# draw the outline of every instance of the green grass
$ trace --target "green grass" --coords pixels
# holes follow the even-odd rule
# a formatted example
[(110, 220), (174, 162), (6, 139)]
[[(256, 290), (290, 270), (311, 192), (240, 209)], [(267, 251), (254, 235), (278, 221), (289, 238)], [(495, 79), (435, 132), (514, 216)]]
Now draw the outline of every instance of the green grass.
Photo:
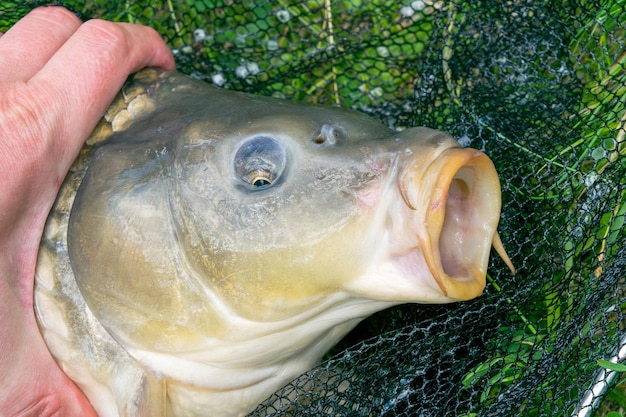
[[(593, 217), (595, 223), (588, 225), (587, 239), (580, 239), (574, 223), (569, 228), (563, 246), (567, 254), (562, 274), (552, 281), (559, 281), (572, 271), (579, 270), (581, 275), (601, 280), (604, 272), (603, 261), (614, 257), (621, 248), (616, 242), (623, 241), (626, 212), (626, 194), (624, 179), (602, 175), (609, 170), (624, 170), (626, 163), (626, 140), (625, 136), (626, 116), (626, 55), (619, 41), (624, 35), (623, 27), (626, 23), (626, 0), (604, 0), (593, 17), (582, 24), (570, 42), (572, 63), (579, 68), (577, 75), (584, 87), (573, 131), (580, 132), (580, 136), (573, 136), (571, 142), (558, 148), (553, 157), (546, 157), (496, 131), (495, 135), (535, 160), (538, 175), (549, 166), (559, 168), (561, 173), (555, 184), (570, 184), (569, 188), (561, 188), (566, 194), (554, 194), (548, 190), (526, 196), (531, 199), (539, 201), (568, 197), (571, 202), (567, 209), (569, 218), (574, 219), (585, 215), (581, 211), (581, 205), (589, 193), (597, 193), (597, 187), (600, 183), (606, 192), (596, 197), (615, 202), (610, 209)], [(487, 362), (481, 363), (467, 373), (462, 381), (465, 387), (483, 387), (478, 401), (488, 404), (496, 399), (499, 392), (522, 378), (551, 346), (550, 340), (560, 323), (566, 322), (580, 311), (580, 306), (568, 301), (569, 292), (554, 292), (549, 281), (542, 292), (544, 296), (543, 306), (539, 305), (531, 312), (515, 305), (519, 330), (508, 327), (500, 328), (503, 338), (493, 341), (492, 349), (497, 353)], [(626, 410), (626, 385), (622, 382), (612, 389), (596, 415), (616, 417)], [(501, 288), (491, 279), (490, 284), (499, 293)], [(557, 378), (568, 378), (567, 370), (563, 371)], [(519, 193), (526, 195), (526, 190), (519, 189)], [(489, 125), (483, 124), (484, 129), (492, 129)]]

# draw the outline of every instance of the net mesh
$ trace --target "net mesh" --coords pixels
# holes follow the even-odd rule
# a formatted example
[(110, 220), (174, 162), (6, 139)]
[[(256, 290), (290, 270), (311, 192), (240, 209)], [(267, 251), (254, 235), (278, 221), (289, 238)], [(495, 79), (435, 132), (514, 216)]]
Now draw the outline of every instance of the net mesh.
[[(147, 24), (157, 29), (172, 48), (180, 71), (226, 88), (317, 103), (337, 104), (361, 110), (396, 128), (423, 125), (451, 132), (464, 144), (483, 150), (494, 160), (504, 188), (500, 235), (519, 272), (513, 277), (497, 256), (491, 262), (485, 295), (473, 301), (445, 306), (405, 305), (373, 315), (342, 341), (321, 365), (282, 388), (257, 408), (253, 415), (312, 415), (545, 416), (566, 415), (589, 416), (616, 381), (615, 375), (598, 364), (599, 359), (618, 361), (624, 358), (626, 311), (625, 280), (626, 146), (626, 0), (533, 1), (383, 1), (339, 0), (275, 1), (187, 0), (109, 2), (107, 0), (63, 2), (82, 17)], [(0, 2), (0, 31), (4, 31), (40, 2)]]

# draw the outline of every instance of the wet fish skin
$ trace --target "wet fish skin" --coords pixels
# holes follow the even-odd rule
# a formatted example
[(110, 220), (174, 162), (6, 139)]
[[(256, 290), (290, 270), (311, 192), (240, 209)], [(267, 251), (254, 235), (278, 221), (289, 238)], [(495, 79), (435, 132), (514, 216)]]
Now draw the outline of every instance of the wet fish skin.
[(500, 187), (493, 164), (482, 152), (461, 148), (450, 135), (423, 127), (397, 132), (358, 112), (225, 91), (176, 73), (150, 69), (137, 74), (134, 82), (127, 85), (75, 164), (51, 214), (42, 243), (36, 283), (36, 310), (44, 338), (57, 360), (103, 416), (244, 415), (283, 384), (316, 364), (329, 348), (368, 314), (402, 302), (443, 303), (474, 298), (482, 293), (491, 242), (501, 246), (496, 230), (500, 211)]

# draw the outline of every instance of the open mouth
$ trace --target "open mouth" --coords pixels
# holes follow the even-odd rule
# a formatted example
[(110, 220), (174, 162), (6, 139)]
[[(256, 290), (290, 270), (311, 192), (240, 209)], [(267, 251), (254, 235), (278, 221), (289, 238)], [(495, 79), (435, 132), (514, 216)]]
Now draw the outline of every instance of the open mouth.
[(481, 294), (485, 286), (488, 261), (492, 245), (510, 268), (515, 271), (498, 237), (497, 230), (501, 206), (500, 185), (496, 170), (491, 161), (484, 153), (473, 149), (453, 147), (442, 151), (426, 168), (421, 161), (415, 161), (409, 165), (400, 178), (400, 190), (405, 202), (413, 211), (418, 242), (428, 269), (445, 297), (457, 300), (468, 300)]

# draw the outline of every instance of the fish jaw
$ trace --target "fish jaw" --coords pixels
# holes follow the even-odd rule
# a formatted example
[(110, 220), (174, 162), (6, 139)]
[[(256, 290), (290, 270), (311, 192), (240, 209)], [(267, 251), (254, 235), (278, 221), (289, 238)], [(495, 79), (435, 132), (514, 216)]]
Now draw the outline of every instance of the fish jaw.
[(345, 293), (336, 293), (309, 311), (284, 321), (272, 323), (256, 323), (235, 318), (240, 331), (248, 337), (237, 342), (212, 340), (215, 346), (205, 352), (200, 351), (174, 356), (147, 350), (129, 349), (130, 355), (145, 367), (151, 369), (158, 369), (158, 374), (167, 378), (167, 389), (169, 401), (175, 415), (196, 416), (221, 416), (228, 417), (246, 415), (262, 401), (284, 384), (316, 365), (327, 351), (364, 318), (395, 303), (366, 300), (353, 297)]
[(373, 221), (371, 232), (372, 260), (365, 273), (347, 286), (348, 290), (367, 298), (397, 302), (444, 303), (468, 300), (481, 295), (486, 285), (486, 273), (492, 244), (514, 272), (497, 233), (501, 207), (501, 195), (499, 179), (492, 161), (483, 153), (477, 150), (459, 147), (456, 142), (446, 139), (429, 148), (411, 150), (411, 157), (397, 163), (399, 173), (377, 192), (381, 202), (373, 215), (377, 220)]

